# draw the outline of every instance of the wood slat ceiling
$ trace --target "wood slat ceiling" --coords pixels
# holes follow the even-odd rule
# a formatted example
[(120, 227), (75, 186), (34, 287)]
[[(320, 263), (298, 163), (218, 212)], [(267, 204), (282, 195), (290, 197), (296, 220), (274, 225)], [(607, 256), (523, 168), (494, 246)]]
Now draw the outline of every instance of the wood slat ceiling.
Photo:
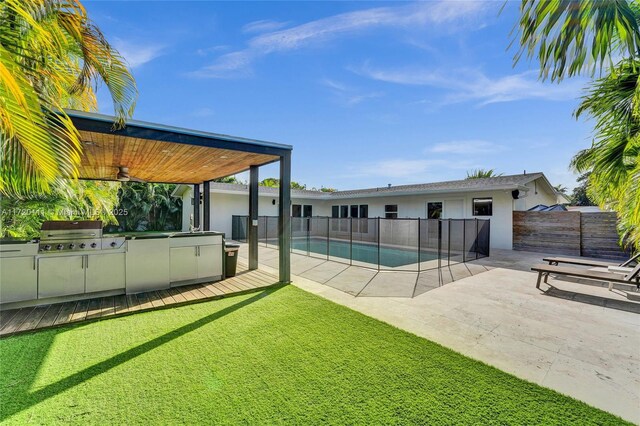
[(237, 151), (153, 140), (135, 138), (110, 134), (81, 131), (83, 150), (79, 171), (81, 179), (116, 180), (119, 166), (128, 167), (130, 176), (148, 182), (179, 183), (198, 183), (234, 174), (245, 170), (254, 165), (261, 165), (278, 160), (278, 156)]

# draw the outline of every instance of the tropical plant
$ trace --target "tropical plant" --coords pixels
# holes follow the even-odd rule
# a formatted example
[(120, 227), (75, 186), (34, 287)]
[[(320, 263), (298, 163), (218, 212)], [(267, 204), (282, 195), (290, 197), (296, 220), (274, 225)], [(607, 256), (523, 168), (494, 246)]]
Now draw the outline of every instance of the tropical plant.
[(67, 107), (85, 110), (96, 110), (95, 84), (104, 82), (112, 97), (119, 127), (132, 114), (137, 95), (135, 82), (122, 57), (109, 44), (100, 31), (89, 19), (79, 0), (2, 0), (0, 4), (0, 135), (2, 160), (0, 167), (0, 193), (11, 194), (57, 191), (60, 177), (75, 179), (78, 175), (77, 167), (80, 160), (81, 146), (79, 133), (63, 109)]
[(120, 184), (116, 182), (86, 181), (76, 181), (71, 184), (61, 180), (56, 180), (52, 185), (52, 190), (47, 194), (36, 193), (20, 196), (7, 196), (0, 198), (1, 227), (0, 231), (1, 237), (20, 238), (33, 238), (38, 236), (42, 222), (46, 220), (83, 219), (102, 220), (104, 224), (116, 223), (117, 190)]
[(594, 206), (597, 204), (589, 198), (587, 186), (589, 181), (589, 177), (590, 173), (583, 173), (577, 180), (578, 184), (573, 190), (571, 197), (572, 205), (581, 206)]
[(540, 75), (542, 79), (559, 80), (586, 72), (593, 76), (597, 72), (601, 73), (606, 71), (613, 65), (615, 57), (633, 57), (638, 55), (640, 41), (638, 3), (625, 0), (588, 1), (571, 0), (567, 1), (549, 0), (522, 0), (520, 7), (520, 20), (514, 31), (515, 36), (512, 43), (518, 42), (520, 47), (514, 58), (514, 62), (518, 62), (523, 56), (530, 58), (537, 57), (540, 67)]
[[(266, 178), (259, 183), (260, 186), (267, 187), (273, 187), (278, 188), (280, 185), (280, 180), (276, 178)], [(306, 190), (307, 186), (305, 184), (301, 184), (295, 181), (291, 181), (290, 189), (302, 190)]]
[[(152, 184), (133, 182), (128, 182), (120, 185), (118, 210), (124, 213), (118, 216), (118, 222), (117, 231), (168, 231), (181, 229), (182, 199), (170, 196), (176, 185), (170, 184)], [(113, 227), (110, 231), (116, 231)]]
[(239, 184), (240, 184), (240, 181), (235, 177), (237, 176), (229, 176), (225, 177), (212, 180), (212, 182), (222, 183)]
[[(638, 132), (640, 125), (640, 4), (636, 1), (617, 0), (603, 1), (541, 1), (523, 0), (521, 4), (521, 18), (519, 24), (519, 40), (521, 47), (515, 59), (516, 63), (524, 53), (530, 58), (537, 56), (540, 63), (540, 74), (543, 79), (559, 80), (588, 71), (592, 77), (597, 70), (600, 75), (586, 92), (576, 112), (577, 117), (587, 115), (595, 119), (594, 140), (591, 147), (580, 152), (573, 159), (572, 166), (581, 173), (590, 172), (587, 185), (587, 195), (602, 207), (615, 210), (618, 215), (622, 242), (640, 247), (640, 142)], [(621, 59), (614, 63), (616, 57)]]
[(496, 174), (494, 169), (475, 169), (477, 170), (468, 171), (467, 173), (466, 180), (473, 179), (497, 177), (504, 175), (503, 174), (503, 173)]
[(554, 186), (555, 191), (563, 195), (567, 195), (568, 193), (568, 188), (565, 186), (561, 184), (559, 184)]

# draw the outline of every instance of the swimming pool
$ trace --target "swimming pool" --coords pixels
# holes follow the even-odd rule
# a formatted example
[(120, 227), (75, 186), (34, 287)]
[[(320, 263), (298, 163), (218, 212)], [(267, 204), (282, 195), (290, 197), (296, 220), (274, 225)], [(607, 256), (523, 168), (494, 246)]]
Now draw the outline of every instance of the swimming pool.
[[(378, 265), (378, 260), (381, 266), (391, 267), (395, 268), (418, 263), (418, 255), (417, 246), (415, 250), (410, 250), (380, 246), (380, 257), (378, 258), (378, 249), (377, 245), (373, 245), (353, 242), (351, 251), (349, 242), (338, 240), (329, 240), (318, 238), (312, 238), (308, 240), (304, 239), (292, 239), (292, 249), (298, 251), (309, 252), (327, 256), (327, 247), (330, 255), (328, 256), (342, 258), (348, 260), (352, 257), (353, 261), (367, 263), (374, 265)], [(419, 257), (422, 262), (429, 260), (437, 259), (437, 253), (423, 251)]]

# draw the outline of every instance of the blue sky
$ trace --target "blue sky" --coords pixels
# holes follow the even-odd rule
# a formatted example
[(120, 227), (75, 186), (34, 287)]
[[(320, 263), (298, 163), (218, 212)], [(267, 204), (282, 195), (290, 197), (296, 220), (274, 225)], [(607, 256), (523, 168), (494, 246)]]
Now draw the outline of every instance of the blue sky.
[[(90, 16), (130, 63), (141, 93), (135, 115), (137, 119), (294, 145), (293, 179), (312, 187), (328, 186), (343, 189), (460, 179), (472, 168), (493, 168), (506, 174), (543, 170), (553, 183), (575, 187), (575, 177), (568, 167), (572, 155), (590, 144), (590, 123), (576, 121), (572, 115), (586, 79), (572, 79), (556, 84), (538, 82), (537, 62), (524, 61), (513, 67), (514, 48), (509, 49), (510, 33), (518, 17), (517, 2), (509, 2), (501, 14), (502, 2), (234, 2), (94, 1), (85, 3)], [(99, 97), (101, 112), (113, 113), (103, 91)], [(261, 168), (261, 177), (277, 176), (277, 165)]]

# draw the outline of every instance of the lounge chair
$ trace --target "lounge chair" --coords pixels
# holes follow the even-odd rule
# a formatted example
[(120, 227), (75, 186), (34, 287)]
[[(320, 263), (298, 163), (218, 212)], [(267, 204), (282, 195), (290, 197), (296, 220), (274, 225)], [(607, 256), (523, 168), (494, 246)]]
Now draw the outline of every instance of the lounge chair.
[(540, 289), (540, 284), (544, 276), (544, 283), (548, 284), (548, 278), (550, 274), (590, 279), (600, 281), (609, 282), (608, 289), (612, 290), (614, 283), (634, 285), (640, 290), (640, 263), (627, 274), (623, 275), (617, 273), (594, 271), (586, 269), (580, 268), (541, 264), (533, 266), (531, 270), (538, 273), (536, 288)]
[(639, 252), (623, 263), (607, 262), (576, 258), (558, 257), (547, 257), (542, 260), (547, 262), (551, 265), (558, 265), (562, 263), (574, 265), (585, 266), (608, 268), (609, 266), (618, 267), (625, 267), (629, 266), (634, 262), (638, 262), (640, 259), (640, 252)]

